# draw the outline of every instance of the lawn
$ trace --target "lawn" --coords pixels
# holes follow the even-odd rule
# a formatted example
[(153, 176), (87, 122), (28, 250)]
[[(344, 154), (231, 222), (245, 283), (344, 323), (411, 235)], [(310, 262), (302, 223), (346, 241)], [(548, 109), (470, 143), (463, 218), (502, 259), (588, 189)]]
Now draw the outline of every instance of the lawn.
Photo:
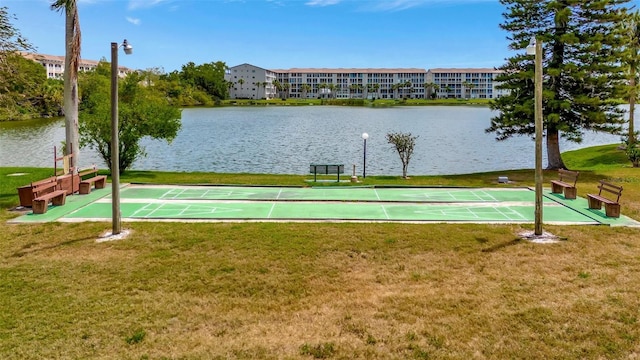
[[(49, 174), (49, 169), (1, 168), (0, 203), (2, 207), (0, 241), (0, 358), (5, 359), (45, 358), (68, 359), (302, 359), (325, 358), (337, 359), (522, 358), (634, 358), (640, 355), (640, 238), (639, 229), (601, 226), (543, 226), (564, 240), (555, 244), (535, 244), (519, 239), (516, 234), (533, 226), (507, 225), (304, 223), (187, 223), (140, 222), (123, 224), (132, 233), (124, 240), (97, 244), (96, 238), (110, 229), (110, 223), (62, 223), (9, 225), (4, 222), (16, 214), (5, 210), (18, 204), (16, 187)], [(594, 191), (599, 178), (623, 185), (622, 213), (640, 221), (640, 170), (631, 168), (615, 146), (603, 146), (563, 154), (569, 168), (580, 171), (578, 195)], [(267, 185), (304, 185), (308, 176), (233, 174), (132, 172), (121, 177), (122, 182), (262, 184)], [(497, 186), (497, 176), (507, 176), (518, 185), (533, 185), (533, 170), (435, 177), (415, 176), (406, 181), (397, 177), (367, 177), (367, 184)], [(545, 184), (556, 175), (552, 172), (545, 172)], [(18, 172), (29, 173), (19, 177), (6, 175)]]

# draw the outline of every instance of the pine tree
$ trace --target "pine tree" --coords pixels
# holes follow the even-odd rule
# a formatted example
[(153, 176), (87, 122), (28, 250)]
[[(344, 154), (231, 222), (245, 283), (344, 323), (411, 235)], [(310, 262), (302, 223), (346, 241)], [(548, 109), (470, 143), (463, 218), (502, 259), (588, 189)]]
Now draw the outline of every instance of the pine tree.
[[(499, 0), (506, 7), (505, 22), (499, 26), (509, 33), (510, 49), (517, 51), (525, 49), (532, 37), (543, 42), (543, 117), (546, 137), (548, 169), (566, 168), (561, 156), (559, 142), (560, 136), (574, 142), (581, 142), (584, 130), (618, 133), (621, 129), (624, 111), (618, 105), (617, 99), (625, 74), (620, 62), (623, 40), (618, 25), (625, 17), (627, 0)], [(509, 89), (510, 93), (491, 102), (491, 108), (499, 112), (486, 132), (495, 132), (499, 141), (518, 135), (535, 136), (534, 111), (534, 58), (524, 52), (507, 59), (507, 63), (500, 67), (504, 72), (497, 77), (501, 89)]]

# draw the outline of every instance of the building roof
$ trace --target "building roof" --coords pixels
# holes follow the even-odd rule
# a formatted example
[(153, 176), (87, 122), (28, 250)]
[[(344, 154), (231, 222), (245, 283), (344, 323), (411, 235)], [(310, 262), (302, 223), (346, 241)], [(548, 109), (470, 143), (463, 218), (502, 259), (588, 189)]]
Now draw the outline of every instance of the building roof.
[(492, 68), (435, 68), (433, 69), (429, 69), (429, 72), (434, 73), (500, 73), (503, 71)]
[[(23, 57), (31, 60), (38, 61), (44, 61), (56, 63), (57, 62), (64, 63), (65, 59), (65, 56), (59, 56), (43, 54), (22, 52)], [(81, 66), (97, 66), (98, 61), (82, 59), (81, 58), (80, 63)]]
[(232, 69), (247, 65), (258, 69), (266, 71), (273, 72), (273, 70), (265, 69), (261, 67), (251, 64), (247, 63), (243, 63), (243, 64), (236, 65), (228, 68), (231, 69)]
[(329, 73), (333, 74), (340, 73), (424, 73), (428, 72), (424, 69), (414, 68), (292, 68), (288, 69), (276, 69), (270, 70), (277, 73)]
[[(21, 52), (21, 55), (27, 59), (39, 62), (57, 63), (64, 64), (65, 60), (65, 56), (60, 56), (44, 54), (35, 53)], [(87, 66), (94, 67), (98, 65), (100, 61), (81, 59), (78, 66)], [(132, 72), (132, 70), (126, 67), (119, 66), (120, 71)]]

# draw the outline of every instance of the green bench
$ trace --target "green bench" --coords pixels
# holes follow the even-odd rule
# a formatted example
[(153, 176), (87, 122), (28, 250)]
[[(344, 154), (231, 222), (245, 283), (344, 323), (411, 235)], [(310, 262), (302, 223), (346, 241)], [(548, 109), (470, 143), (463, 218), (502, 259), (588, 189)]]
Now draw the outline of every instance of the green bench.
[(310, 164), (310, 173), (314, 173), (314, 182), (317, 182), (317, 174), (324, 175), (337, 174), (337, 182), (341, 181), (340, 180), (340, 174), (344, 174), (344, 164)]

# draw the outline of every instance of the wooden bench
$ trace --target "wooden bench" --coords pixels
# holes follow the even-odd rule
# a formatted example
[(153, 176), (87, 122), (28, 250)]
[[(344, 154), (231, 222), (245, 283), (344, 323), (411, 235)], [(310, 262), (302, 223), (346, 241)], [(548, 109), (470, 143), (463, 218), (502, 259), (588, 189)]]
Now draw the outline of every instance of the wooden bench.
[(53, 177), (51, 178), (32, 183), (31, 187), (33, 193), (32, 210), (34, 214), (43, 214), (47, 211), (49, 202), (52, 202), (53, 205), (60, 206), (65, 204), (66, 196), (66, 190), (59, 189), (57, 178)]
[(552, 189), (552, 193), (564, 193), (564, 197), (567, 199), (576, 199), (577, 195), (576, 185), (579, 172), (572, 171), (560, 169), (558, 171), (559, 180), (551, 180)]
[(91, 188), (95, 185), (95, 189), (101, 189), (105, 187), (106, 183), (106, 175), (98, 175), (98, 170), (94, 167), (87, 169), (83, 170), (79, 173), (80, 181), (79, 194), (88, 194), (91, 192)]
[[(623, 188), (619, 186), (600, 180), (598, 187), (600, 192), (597, 194), (587, 194), (589, 205), (589, 209), (601, 209), (604, 202), (605, 205), (606, 217), (620, 217), (620, 207), (619, 200)], [(604, 196), (603, 191), (612, 194), (607, 197)]]
[(337, 174), (337, 182), (341, 181), (340, 180), (340, 174), (344, 174), (344, 164), (310, 164), (310, 173), (314, 173), (314, 182), (317, 182), (317, 174), (324, 175), (333, 174)]

